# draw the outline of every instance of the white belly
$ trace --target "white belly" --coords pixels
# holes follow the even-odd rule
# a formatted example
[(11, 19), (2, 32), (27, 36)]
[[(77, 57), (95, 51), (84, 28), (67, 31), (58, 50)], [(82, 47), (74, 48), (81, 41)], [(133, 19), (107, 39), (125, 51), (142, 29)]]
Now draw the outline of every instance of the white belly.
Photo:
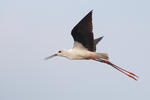
[(86, 50), (74, 49), (70, 49), (69, 52), (69, 56), (66, 57), (69, 59), (76, 60), (89, 59), (90, 57), (90, 56), (94, 55), (92, 54), (94, 53)]

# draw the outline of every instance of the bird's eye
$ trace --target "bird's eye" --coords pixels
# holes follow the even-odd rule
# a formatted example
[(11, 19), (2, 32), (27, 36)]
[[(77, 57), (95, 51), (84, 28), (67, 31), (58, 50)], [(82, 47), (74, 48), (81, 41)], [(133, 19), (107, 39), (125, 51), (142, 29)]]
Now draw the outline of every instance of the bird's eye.
[(61, 51), (58, 51), (58, 53), (61, 53)]

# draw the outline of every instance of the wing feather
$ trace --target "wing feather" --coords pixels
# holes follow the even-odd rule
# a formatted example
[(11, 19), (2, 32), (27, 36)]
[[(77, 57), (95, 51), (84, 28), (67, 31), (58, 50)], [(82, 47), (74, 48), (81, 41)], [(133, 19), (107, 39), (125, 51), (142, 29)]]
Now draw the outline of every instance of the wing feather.
[(73, 28), (71, 34), (73, 37), (74, 41), (76, 41), (80, 43), (86, 48), (90, 51), (94, 51), (94, 41), (92, 29), (93, 29), (92, 26), (92, 11), (90, 11), (77, 25)]

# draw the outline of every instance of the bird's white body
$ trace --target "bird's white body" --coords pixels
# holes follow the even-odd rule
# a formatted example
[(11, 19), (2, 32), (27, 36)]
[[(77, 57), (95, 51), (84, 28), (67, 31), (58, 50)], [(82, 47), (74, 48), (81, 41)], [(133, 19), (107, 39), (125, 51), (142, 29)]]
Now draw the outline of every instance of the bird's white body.
[[(74, 43), (74, 47), (72, 49), (66, 50), (61, 50), (63, 54), (59, 56), (62, 56), (63, 56), (69, 59), (74, 60), (79, 60), (90, 59), (91, 57), (95, 57), (101, 59), (99, 58), (104, 59), (108, 59), (108, 55), (105, 53), (98, 53), (87, 50), (81, 43), (75, 41)], [(59, 51), (58, 54), (59, 55)]]
[(82, 49), (83, 50), (76, 48), (71, 49), (67, 50), (68, 55), (66, 56), (68, 59), (77, 60), (88, 59), (91, 54), (92, 56), (92, 52), (90, 52), (86, 50)]
[(62, 56), (72, 60), (80, 60), (91, 59), (91, 57), (95, 57), (99, 59), (108, 59), (108, 55), (105, 53), (100, 53), (92, 52), (82, 48), (71, 48), (73, 49), (65, 50), (61, 50), (60, 49), (61, 53), (58, 52), (57, 54), (58, 56)]

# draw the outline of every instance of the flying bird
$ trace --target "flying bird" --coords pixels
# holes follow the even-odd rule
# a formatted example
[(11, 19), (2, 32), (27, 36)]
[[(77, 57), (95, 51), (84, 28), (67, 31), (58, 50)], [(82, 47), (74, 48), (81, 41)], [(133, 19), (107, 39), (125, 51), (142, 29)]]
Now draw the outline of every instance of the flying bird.
[(96, 39), (95, 40), (93, 35), (92, 16), (92, 11), (90, 11), (76, 26), (72, 29), (71, 34), (74, 40), (74, 44), (73, 48), (68, 50), (62, 49), (60, 50), (56, 53), (50, 56), (45, 58), (46, 60), (56, 56), (60, 56), (65, 57), (72, 60), (92, 60), (104, 63), (109, 65), (118, 70), (124, 74), (130, 77), (135, 80), (137, 80), (138, 76), (133, 73), (126, 70), (114, 64), (109, 61), (109, 58), (107, 53), (97, 53), (96, 50), (96, 45), (104, 38), (102, 37)]

